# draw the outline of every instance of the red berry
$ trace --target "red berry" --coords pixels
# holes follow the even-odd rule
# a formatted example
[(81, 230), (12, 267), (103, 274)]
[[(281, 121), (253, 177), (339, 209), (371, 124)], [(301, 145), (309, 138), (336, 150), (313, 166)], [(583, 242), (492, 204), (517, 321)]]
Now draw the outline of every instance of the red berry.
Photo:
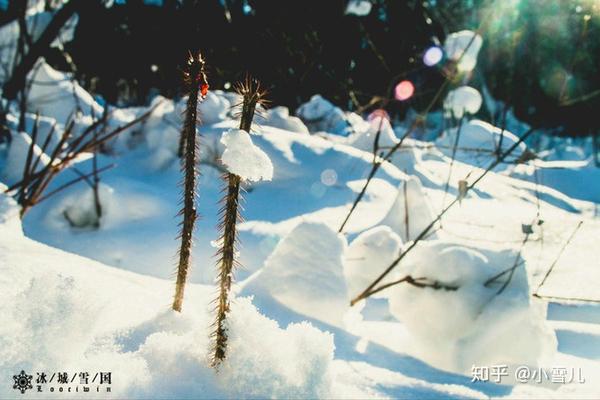
[(206, 96), (208, 92), (209, 88), (209, 85), (205, 83), (206, 84), (202, 84), (200, 90), (201, 90), (201, 94), (202, 96)]

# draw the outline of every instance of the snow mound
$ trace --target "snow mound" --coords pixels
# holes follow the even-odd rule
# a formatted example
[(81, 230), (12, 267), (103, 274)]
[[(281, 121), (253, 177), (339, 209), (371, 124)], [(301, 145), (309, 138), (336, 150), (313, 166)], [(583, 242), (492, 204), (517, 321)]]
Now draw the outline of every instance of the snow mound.
[(365, 151), (372, 152), (377, 135), (377, 132), (380, 131), (378, 142), (379, 147), (391, 147), (398, 143), (399, 141), (388, 119), (380, 116), (370, 120), (367, 131), (361, 132), (357, 132), (348, 138), (348, 144), (354, 147)]
[(221, 160), (230, 173), (240, 176), (242, 179), (252, 181), (271, 180), (273, 176), (273, 166), (267, 154), (261, 150), (258, 146), (254, 145), (249, 134), (243, 130), (239, 129), (232, 129), (222, 134), (221, 143), (225, 146), (225, 150), (222, 155)]
[(397, 279), (409, 275), (415, 278), (426, 278), (424, 282), (437, 283), (453, 289), (437, 288), (420, 288), (407, 283), (398, 284), (389, 289), (388, 297), (392, 314), (406, 325), (418, 347), (418, 351), (425, 360), (443, 368), (464, 373), (470, 372), (472, 365), (525, 365), (536, 366), (551, 361), (557, 346), (555, 335), (546, 324), (545, 306), (531, 299), (525, 265), (518, 264), (506, 289), (499, 293), (509, 275), (505, 274), (493, 283), (487, 282), (493, 277), (514, 266), (516, 255), (515, 251), (499, 251), (468, 248), (445, 242), (438, 241), (431, 243), (423, 243), (406, 256), (396, 274)]
[(180, 136), (181, 117), (176, 112), (176, 106), (174, 102), (161, 96), (158, 96), (152, 100), (150, 107), (156, 106), (153, 111), (144, 124), (144, 138), (146, 145), (149, 150), (149, 156), (148, 165), (153, 170), (159, 170), (163, 169), (169, 165), (177, 158)]
[(289, 110), (287, 107), (280, 106), (267, 110), (267, 114), (266, 119), (263, 124), (285, 130), (304, 134), (308, 134), (309, 132), (308, 128), (304, 124), (300, 118), (293, 116), (289, 116)]
[[(115, 137), (105, 143), (105, 147), (108, 147), (112, 153), (123, 153), (130, 149), (134, 148), (138, 143), (143, 141), (141, 133), (144, 127), (145, 121), (135, 124), (121, 132)], [(147, 111), (144, 107), (131, 107), (127, 108), (111, 108), (107, 117), (106, 126), (99, 128), (108, 133), (126, 125), (134, 120), (144, 112)], [(89, 124), (95, 122), (93, 118), (88, 121)], [(101, 118), (97, 115), (96, 119)]]
[(66, 124), (70, 118), (78, 114), (81, 120), (86, 124), (92, 124), (91, 116), (99, 118), (103, 115), (103, 107), (99, 105), (89, 93), (79, 85), (76, 81), (72, 80), (69, 74), (57, 71), (50, 66), (41, 58), (28, 76), (28, 81), (32, 83), (28, 98), (27, 108), (35, 112), (39, 112), (44, 115), (51, 116), (61, 124)]
[[(406, 242), (413, 240), (433, 221), (434, 215), (419, 178), (413, 176), (399, 185), (397, 195), (395, 200), (388, 212), (380, 224), (389, 226), (395, 232)], [(435, 237), (434, 233), (429, 237)]]
[(470, 30), (458, 31), (447, 36), (444, 45), (445, 52), (448, 58), (454, 61), (460, 60), (457, 67), (458, 67), (459, 71), (466, 72), (472, 71), (475, 67), (477, 63), (477, 57), (483, 43), (483, 41), (480, 35)]
[(343, 260), (346, 243), (342, 235), (336, 233), (325, 224), (313, 222), (302, 222), (277, 244), (273, 252), (266, 261), (264, 267), (253, 276), (242, 293), (247, 294), (266, 292), (280, 303), (299, 313), (336, 325), (341, 325), (343, 316), (349, 307), (349, 302), (344, 275)]
[[(502, 150), (505, 151), (519, 141), (519, 138), (508, 130), (504, 130), (486, 122), (479, 120), (472, 120), (462, 126), (458, 143), (458, 149), (477, 149), (485, 151), (496, 151), (502, 136)], [(457, 132), (457, 127), (447, 131), (444, 134), (436, 143), (445, 153), (451, 152), (454, 145)], [(518, 156), (526, 149), (526, 145), (522, 143), (513, 151), (513, 155)]]
[(209, 91), (203, 101), (199, 101), (198, 108), (198, 113), (201, 123), (209, 125), (225, 120), (228, 112), (231, 106), (230, 102), (225, 97)]
[(455, 118), (462, 118), (465, 113), (474, 114), (478, 112), (482, 104), (482, 96), (477, 90), (469, 86), (462, 86), (449, 92), (443, 106), (453, 114)]
[[(345, 254), (344, 271), (350, 297), (353, 298), (359, 294), (381, 274), (392, 262), (400, 253), (402, 246), (402, 241), (398, 235), (388, 226), (378, 226), (362, 233), (351, 242)], [(385, 296), (385, 292), (381, 293)], [(373, 297), (380, 297), (376, 295)]]
[[(27, 160), (28, 153), (32, 142), (31, 137), (25, 133), (21, 132), (11, 134), (12, 138), (0, 177), (2, 181), (10, 185), (18, 182), (23, 179), (23, 173)], [(41, 150), (37, 145), (33, 145), (32, 164), (39, 158), (40, 158), (35, 170), (36, 172), (41, 170), (50, 162), (50, 158), (45, 154)]]
[[(394, 152), (390, 160), (392, 164), (405, 173), (409, 175), (418, 175), (418, 168), (422, 161), (423, 157), (423, 150), (418, 147), (423, 146), (423, 142), (413, 139), (405, 138), (403, 145)], [(428, 154), (432, 152), (428, 150)]]
[(297, 109), (296, 113), (306, 125), (310, 132), (317, 132), (322, 131), (346, 136), (349, 132), (349, 124), (343, 111), (318, 94), (311, 97), (309, 101), (303, 104)]

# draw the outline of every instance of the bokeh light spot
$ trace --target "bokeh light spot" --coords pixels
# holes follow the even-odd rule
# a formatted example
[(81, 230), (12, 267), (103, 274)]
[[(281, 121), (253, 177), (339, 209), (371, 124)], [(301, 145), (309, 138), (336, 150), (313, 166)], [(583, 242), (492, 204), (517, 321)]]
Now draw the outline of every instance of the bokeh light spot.
[(437, 64), (442, 60), (443, 56), (443, 52), (441, 48), (437, 46), (433, 46), (429, 48), (428, 48), (424, 54), (423, 56), (423, 60), (424, 64), (431, 67)]
[(404, 80), (397, 84), (395, 88), (395, 98), (400, 101), (404, 101), (408, 99), (413, 96), (415, 89), (413, 83), (407, 80)]
[(322, 172), (320, 177), (323, 184), (327, 186), (333, 186), (337, 181), (337, 174), (335, 170), (331, 169), (327, 169)]

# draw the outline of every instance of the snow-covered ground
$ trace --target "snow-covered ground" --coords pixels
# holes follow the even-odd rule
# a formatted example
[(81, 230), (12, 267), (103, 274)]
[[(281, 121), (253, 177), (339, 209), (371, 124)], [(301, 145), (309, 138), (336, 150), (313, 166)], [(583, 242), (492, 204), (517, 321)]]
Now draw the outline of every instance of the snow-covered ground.
[[(13, 374), (42, 372), (111, 371), (111, 396), (122, 397), (397, 398), (597, 398), (600, 393), (600, 303), (572, 299), (599, 300), (600, 270), (595, 243), (600, 231), (600, 171), (583, 150), (570, 145), (562, 159), (559, 151), (522, 164), (500, 164), (443, 217), (438, 227), (411, 251), (382, 283), (410, 276), (426, 288), (402, 282), (350, 308), (350, 301), (370, 284), (459, 192), (462, 180), (472, 182), (495, 157), (493, 152), (500, 136), (505, 149), (516, 143), (519, 137), (470, 117), (482, 104), (468, 87), (453, 94), (451, 109), (467, 119), (457, 142), (452, 128), (432, 143), (409, 138), (389, 162), (382, 165), (342, 233), (337, 232), (372, 165), (372, 143), (381, 124), (381, 146), (394, 146), (404, 128), (344, 112), (317, 95), (297, 111), (297, 118), (281, 107), (270, 110), (250, 137), (236, 130), (239, 123), (230, 117), (236, 94), (212, 91), (200, 108), (199, 218), (194, 239), (193, 264), (181, 314), (171, 310), (182, 179), (177, 152), (183, 102), (157, 98), (151, 117), (112, 140), (98, 159), (99, 165), (117, 164), (101, 176), (100, 200), (103, 210), (99, 228), (71, 226), (65, 215), (85, 226), (94, 207), (90, 187), (80, 182), (35, 206), (20, 221), (19, 208), (10, 194), (0, 194), (0, 398), (24, 397), (13, 388)], [(220, 175), (227, 169), (250, 179), (244, 183), (244, 221), (239, 227), (241, 269), (236, 272), (235, 296), (227, 323), (229, 342), (226, 361), (216, 371), (210, 367), (209, 353), (216, 270), (217, 222), (224, 183)], [(102, 107), (79, 86), (45, 64), (39, 64), (37, 81), (56, 81), (52, 94), (65, 101), (47, 101), (48, 82), (32, 86), (29, 109), (41, 111), (46, 126), (67, 124), (69, 100), (81, 105), (76, 133), (102, 114)], [(16, 115), (12, 115), (12, 140), (0, 154), (1, 189), (19, 180), (31, 138), (34, 116), (29, 116), (25, 132), (16, 132)], [(92, 158), (82, 157), (50, 184), (49, 191), (92, 169)], [(115, 109), (107, 121), (112, 128), (131, 120), (147, 109)], [(462, 147), (451, 164), (452, 143)], [(528, 150), (524, 144), (516, 147), (515, 157)], [(93, 388), (90, 397), (107, 397)], [(241, 156), (256, 169), (238, 163)], [(476, 381), (488, 370), (488, 382)], [(44, 397), (67, 394), (45, 392)], [(36, 397), (35, 389), (23, 395)]]

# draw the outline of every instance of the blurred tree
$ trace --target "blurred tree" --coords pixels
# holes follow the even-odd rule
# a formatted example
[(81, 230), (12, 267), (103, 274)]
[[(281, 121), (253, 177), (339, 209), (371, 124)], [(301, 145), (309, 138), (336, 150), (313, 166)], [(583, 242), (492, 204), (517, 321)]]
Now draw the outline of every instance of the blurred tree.
[[(404, 113), (408, 107), (421, 109), (428, 103), (444, 78), (438, 68), (424, 66), (422, 54), (430, 45), (442, 43), (447, 33), (463, 29), (476, 29), (486, 14), (491, 15), (475, 79), (476, 84), (486, 84), (494, 96), (513, 105), (519, 118), (540, 126), (559, 126), (567, 134), (587, 134), (598, 131), (600, 120), (588, 118), (589, 113), (600, 105), (599, 47), (600, 3), (587, 0), (397, 0), (370, 0), (373, 9), (363, 17), (345, 13), (348, 0), (305, 0), (299, 1), (255, 0), (116, 0), (108, 8), (103, 0), (88, 0), (82, 9), (75, 39), (66, 48), (77, 66), (77, 77), (87, 89), (117, 104), (144, 104), (152, 94), (159, 93), (172, 97), (179, 95), (182, 61), (189, 50), (201, 50), (206, 57), (212, 88), (222, 88), (249, 72), (268, 85), (271, 101), (294, 109), (313, 94), (320, 93), (341, 107), (352, 110), (366, 104), (376, 95), (389, 96), (394, 83), (407, 78), (416, 86), (415, 95), (408, 101), (388, 105), (390, 113)], [(52, 64), (65, 69), (61, 54), (57, 52), (46, 56)], [(14, 2), (10, 1), (6, 13), (0, 13), (0, 20), (6, 19)]]

